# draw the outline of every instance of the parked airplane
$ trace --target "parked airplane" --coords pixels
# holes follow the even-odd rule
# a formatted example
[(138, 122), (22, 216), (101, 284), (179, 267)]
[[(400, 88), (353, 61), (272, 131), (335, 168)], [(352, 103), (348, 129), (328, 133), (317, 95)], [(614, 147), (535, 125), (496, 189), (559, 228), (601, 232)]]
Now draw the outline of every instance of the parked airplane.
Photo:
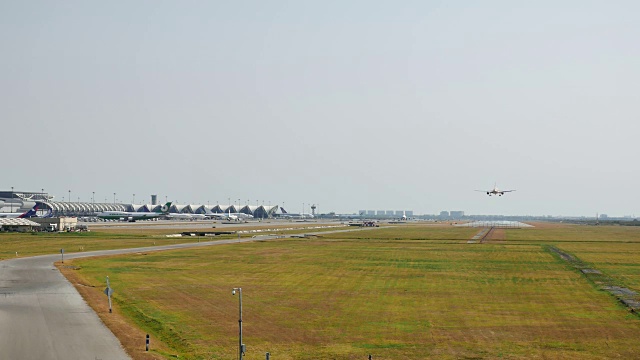
[(169, 213), (165, 214), (166, 219), (177, 220), (202, 220), (207, 219), (207, 215), (202, 214), (178, 213)]
[(103, 219), (110, 220), (125, 220), (130, 222), (134, 222), (138, 220), (143, 220), (154, 219), (167, 214), (171, 205), (171, 202), (167, 202), (166, 204), (162, 206), (160, 212), (136, 212), (114, 211), (106, 211), (96, 214), (96, 217)]
[(242, 213), (232, 213), (231, 214), (230, 209), (228, 213), (209, 213), (204, 216), (206, 216), (212, 218), (230, 221), (240, 221), (245, 220), (251, 218), (253, 218), (253, 215)]
[(405, 221), (407, 220), (406, 212), (404, 211), (403, 210), (403, 214), (400, 220)]
[(306, 213), (299, 214), (289, 213), (282, 207), (280, 207), (281, 213), (282, 214), (275, 214), (275, 216), (283, 218), (301, 219), (310, 218), (314, 218), (314, 215)]
[(495, 183), (493, 189), (489, 190), (474, 190), (477, 191), (482, 192), (486, 192), (486, 194), (490, 196), (495, 195), (502, 196), (504, 193), (516, 191), (517, 190), (500, 190), (498, 189), (496, 184)]
[(22, 213), (0, 213), (0, 218), (26, 218), (37, 217), (38, 203), (31, 208), (31, 209), (26, 212)]

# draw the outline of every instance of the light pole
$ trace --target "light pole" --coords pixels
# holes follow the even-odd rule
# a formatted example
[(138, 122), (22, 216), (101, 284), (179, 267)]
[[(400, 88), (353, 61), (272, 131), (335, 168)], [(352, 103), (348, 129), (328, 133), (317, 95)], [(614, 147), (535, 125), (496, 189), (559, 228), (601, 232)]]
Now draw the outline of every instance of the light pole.
[(113, 202), (115, 206), (116, 198), (116, 194), (114, 191), (113, 196), (114, 194), (114, 199)]
[(244, 354), (246, 350), (244, 343), (243, 345), (242, 336), (242, 288), (233, 288), (232, 293), (232, 295), (236, 295), (236, 290), (239, 294), (239, 350), (239, 360), (243, 360)]
[(72, 191), (68, 190), (68, 194), (69, 194), (68, 198), (68, 202), (71, 202), (71, 197), (70, 192)]
[(133, 197), (132, 203), (135, 204), (135, 194), (134, 192)]
[(95, 201), (95, 192), (96, 191), (92, 192), (92, 202), (94, 205)]
[(14, 192), (14, 188), (12, 185), (11, 190), (12, 191), (11, 198), (12, 198), (11, 203), (11, 208), (10, 212), (13, 212), (13, 204)]

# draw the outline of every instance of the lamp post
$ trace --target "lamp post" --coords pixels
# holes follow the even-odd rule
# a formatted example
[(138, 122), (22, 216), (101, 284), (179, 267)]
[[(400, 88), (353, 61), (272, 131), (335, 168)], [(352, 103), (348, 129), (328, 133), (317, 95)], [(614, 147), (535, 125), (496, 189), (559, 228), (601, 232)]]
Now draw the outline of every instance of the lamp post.
[(113, 196), (114, 194), (114, 199), (113, 202), (115, 206), (116, 198), (116, 194), (114, 191)]
[(68, 198), (68, 202), (71, 202), (71, 195), (70, 194), (71, 190), (68, 190), (68, 194), (69, 194)]
[(13, 204), (14, 192), (14, 188), (12, 185), (11, 190), (12, 191), (11, 198), (12, 198), (11, 203), (11, 208), (10, 212), (13, 212)]
[(94, 205), (95, 201), (95, 191), (93, 191), (92, 194), (92, 202)]
[(135, 194), (134, 192), (133, 197), (132, 203), (135, 204)]
[(239, 350), (239, 360), (243, 360), (244, 354), (246, 350), (242, 340), (242, 288), (233, 288), (232, 293), (232, 295), (236, 295), (236, 290), (239, 294)]

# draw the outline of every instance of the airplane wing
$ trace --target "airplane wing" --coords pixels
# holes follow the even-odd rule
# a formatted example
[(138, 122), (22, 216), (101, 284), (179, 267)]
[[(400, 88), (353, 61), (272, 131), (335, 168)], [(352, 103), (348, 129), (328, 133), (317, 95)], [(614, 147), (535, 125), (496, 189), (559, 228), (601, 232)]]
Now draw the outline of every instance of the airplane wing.
[(515, 190), (500, 190), (500, 192), (504, 192), (502, 193), (517, 191)]

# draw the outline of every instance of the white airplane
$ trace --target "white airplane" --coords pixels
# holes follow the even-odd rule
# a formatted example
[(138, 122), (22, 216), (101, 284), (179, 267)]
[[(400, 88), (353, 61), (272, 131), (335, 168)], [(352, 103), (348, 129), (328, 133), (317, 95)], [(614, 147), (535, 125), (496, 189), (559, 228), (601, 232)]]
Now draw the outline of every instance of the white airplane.
[(407, 212), (403, 211), (403, 214), (401, 218), (402, 221), (406, 221), (407, 219), (406, 213)]
[(38, 204), (37, 206), (37, 203), (34, 207), (26, 212), (22, 213), (16, 213), (10, 212), (4, 213), (0, 213), (0, 218), (24, 218), (37, 217)]
[(477, 191), (482, 192), (486, 192), (486, 194), (490, 196), (494, 195), (501, 196), (505, 193), (510, 192), (517, 191), (515, 190), (499, 190), (496, 184), (495, 183), (493, 189), (489, 190), (474, 190)]
[(207, 215), (201, 214), (178, 213), (177, 213), (168, 213), (164, 215), (167, 219), (176, 220), (203, 220), (208, 218)]
[(298, 214), (293, 213), (289, 213), (282, 207), (280, 207), (281, 213), (282, 214), (275, 214), (276, 217), (285, 218), (297, 219), (314, 218), (313, 214), (304, 213)]
[(209, 213), (204, 216), (206, 216), (210, 218), (212, 218), (230, 221), (240, 221), (248, 219), (253, 217), (252, 215), (243, 213), (232, 213), (231, 214), (230, 209), (228, 213)]
[(131, 222), (134, 222), (138, 220), (143, 220), (154, 219), (163, 216), (167, 215), (171, 205), (170, 201), (161, 207), (161, 212), (136, 212), (114, 211), (106, 211), (96, 214), (96, 217), (103, 219), (110, 220), (123, 220)]

